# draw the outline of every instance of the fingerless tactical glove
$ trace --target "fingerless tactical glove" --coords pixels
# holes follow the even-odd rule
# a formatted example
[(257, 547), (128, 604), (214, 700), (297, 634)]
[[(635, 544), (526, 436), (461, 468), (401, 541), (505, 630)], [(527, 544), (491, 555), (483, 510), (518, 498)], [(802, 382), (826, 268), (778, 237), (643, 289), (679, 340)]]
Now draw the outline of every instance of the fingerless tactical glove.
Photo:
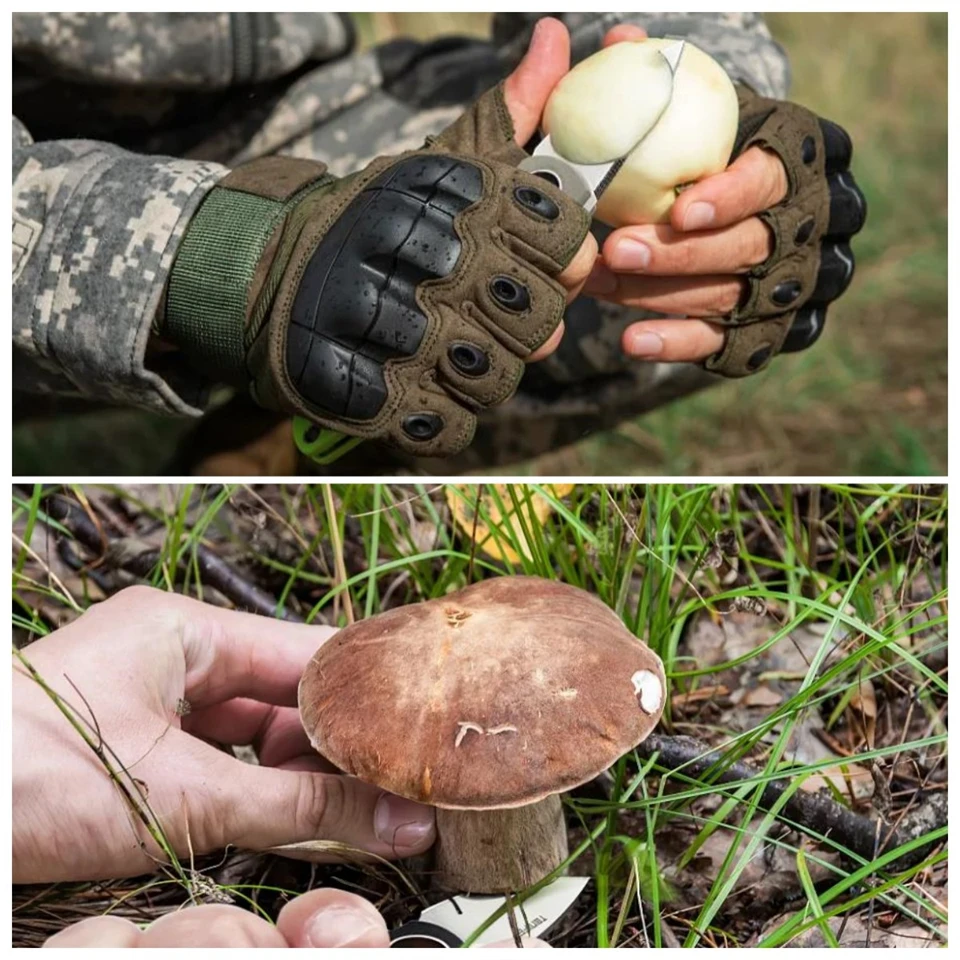
[(515, 168), (525, 154), (517, 145), (501, 87), (497, 87), (423, 150), (377, 160), (355, 176), (336, 181), (318, 162), (271, 156), (236, 168), (210, 192), (188, 227), (171, 273), (162, 329), (210, 378), (244, 386), (263, 407), (303, 415), (319, 424), (357, 437), (383, 439), (415, 455), (444, 456), (461, 451), (473, 438), (476, 410), (508, 399), (517, 388), (527, 356), (550, 337), (562, 320), (566, 297), (557, 275), (570, 263), (590, 228), (585, 211), (547, 183)]
[(749, 272), (746, 296), (729, 316), (713, 320), (728, 327), (724, 349), (707, 361), (706, 368), (733, 378), (760, 371), (777, 353), (801, 351), (812, 345), (823, 331), (827, 306), (847, 289), (854, 271), (854, 259), (849, 240), (864, 226), (867, 204), (850, 171), (852, 145), (846, 130), (796, 104), (764, 98), (743, 85), (737, 87), (741, 118), (732, 158), (757, 145), (776, 154), (787, 169), (788, 196), (779, 204), (759, 215), (772, 231), (774, 243), (772, 256)]

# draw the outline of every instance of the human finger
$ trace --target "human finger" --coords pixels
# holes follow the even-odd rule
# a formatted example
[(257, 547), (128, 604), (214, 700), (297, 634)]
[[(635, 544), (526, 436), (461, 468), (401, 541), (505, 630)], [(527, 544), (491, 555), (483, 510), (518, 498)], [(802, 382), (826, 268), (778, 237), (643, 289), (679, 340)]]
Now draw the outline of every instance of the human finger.
[(567, 290), (567, 303), (571, 302), (580, 291), (584, 283), (590, 275), (598, 256), (599, 250), (596, 239), (593, 234), (588, 233), (581, 246), (567, 267), (558, 275), (557, 279)]
[(281, 706), (296, 706), (297, 687), (305, 667), (318, 648), (337, 632), (333, 627), (297, 624), (257, 615), (226, 610), (181, 597), (192, 606), (184, 609), (181, 634), (186, 663), (185, 698), (197, 708), (239, 697), (247, 697)]
[(544, 359), (552, 354), (559, 346), (565, 333), (565, 325), (562, 319), (557, 328), (546, 341), (526, 358), (526, 362), (531, 363)]
[(681, 276), (744, 273), (767, 260), (772, 252), (773, 238), (769, 228), (758, 217), (751, 217), (730, 227), (684, 234), (667, 224), (627, 226), (614, 231), (603, 245), (603, 261), (606, 267), (617, 273), (634, 273), (664, 276)]
[(647, 38), (648, 34), (642, 27), (631, 24), (618, 24), (610, 29), (603, 38), (601, 47), (605, 48), (617, 43), (643, 40)]
[(285, 947), (289, 945), (277, 928), (252, 912), (230, 904), (204, 904), (169, 913), (152, 922), (142, 933), (138, 946), (151, 948), (166, 947)]
[(183, 732), (223, 744), (252, 746), (261, 765), (323, 772), (334, 772), (335, 768), (321, 757), (313, 748), (303, 727), (298, 709), (293, 707), (280, 707), (243, 698), (237, 698), (186, 715), (182, 721)]
[(387, 858), (401, 858), (426, 851), (435, 840), (435, 817), (434, 808), (387, 793), (353, 777), (265, 767), (244, 763), (211, 747), (203, 749), (203, 778), (184, 776), (183, 798), (188, 808), (186, 822), (204, 826), (202, 845), (206, 851), (232, 845), (259, 850), (315, 840), (330, 840)]
[(385, 921), (373, 905), (362, 897), (342, 890), (326, 888), (312, 890), (292, 900), (283, 907), (277, 919), (277, 927), (291, 947), (389, 947), (390, 940)]
[(738, 305), (745, 289), (745, 280), (733, 275), (712, 275), (692, 277), (665, 277), (616, 274), (603, 266), (591, 280), (587, 288), (593, 295), (611, 302), (666, 315), (700, 318), (716, 317), (728, 314)]
[(622, 347), (625, 355), (638, 359), (666, 362), (696, 362), (704, 360), (716, 353), (723, 347), (724, 337), (723, 327), (702, 320), (688, 319), (657, 319), (637, 322), (627, 327), (622, 334)]
[(739, 156), (726, 170), (697, 182), (680, 193), (671, 210), (670, 217), (672, 225), (679, 231), (690, 231), (727, 226), (738, 222), (776, 205), (787, 196), (788, 180), (785, 166), (774, 154), (759, 147), (752, 147)]
[(91, 917), (73, 924), (51, 936), (43, 943), (43, 947), (68, 948), (92, 947), (105, 948), (126, 948), (140, 946), (141, 931), (135, 924), (122, 918), (108, 915)]
[(504, 98), (512, 119), (517, 143), (523, 147), (537, 130), (548, 98), (558, 82), (570, 70), (570, 39), (568, 30), (562, 22), (552, 17), (544, 17), (536, 22), (527, 52), (516, 68), (504, 81)]

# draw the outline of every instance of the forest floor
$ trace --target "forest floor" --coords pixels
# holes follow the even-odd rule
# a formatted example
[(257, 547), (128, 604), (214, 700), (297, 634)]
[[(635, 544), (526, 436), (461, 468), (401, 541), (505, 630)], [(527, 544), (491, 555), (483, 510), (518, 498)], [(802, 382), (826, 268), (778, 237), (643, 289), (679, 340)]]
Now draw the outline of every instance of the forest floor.
[[(29, 659), (30, 644), (131, 583), (146, 583), (219, 605), (337, 626), (450, 592), (482, 578), (524, 573), (563, 580), (597, 594), (665, 663), (671, 696), (655, 737), (564, 798), (571, 852), (568, 871), (592, 881), (546, 938), (554, 946), (938, 945), (945, 942), (947, 915), (947, 491), (940, 486), (636, 485), (493, 486), (334, 485), (26, 486), (13, 493), (13, 644)], [(14, 945), (34, 945), (72, 921), (105, 911), (144, 921), (191, 902), (226, 896), (271, 918), (292, 895), (318, 885), (342, 886), (371, 898), (392, 927), (416, 917), (431, 899), (429, 863), (312, 865), (273, 855), (229, 849), (143, 879), (14, 888)], [(934, 813), (928, 827), (904, 845), (904, 827), (925, 811)], [(814, 807), (841, 816), (844, 825), (826, 829)]]

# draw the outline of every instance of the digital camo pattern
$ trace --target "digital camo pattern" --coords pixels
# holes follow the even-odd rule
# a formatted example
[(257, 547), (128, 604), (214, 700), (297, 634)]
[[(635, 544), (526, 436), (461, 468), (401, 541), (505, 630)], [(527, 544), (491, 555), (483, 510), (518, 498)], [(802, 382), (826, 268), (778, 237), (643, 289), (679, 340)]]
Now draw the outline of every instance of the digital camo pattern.
[(12, 15), (14, 57), (55, 75), (102, 83), (169, 88), (218, 88), (283, 76), (309, 60), (325, 60), (344, 54), (352, 43), (352, 30), (346, 17), (332, 13), (19, 13)]
[(14, 382), (15, 388), (68, 394), (182, 414), (197, 414), (205, 384), (179, 364), (161, 374), (148, 368), (148, 337), (177, 246), (189, 219), (210, 187), (228, 171), (218, 164), (132, 154), (113, 146), (93, 141), (65, 140), (15, 146), (13, 158), (13, 304)]
[[(237, 109), (216, 110), (202, 136), (182, 152), (195, 160), (135, 156), (107, 144), (80, 140), (31, 144), (22, 124), (14, 123), (14, 306), (17, 386), (36, 391), (67, 392), (178, 413), (195, 413), (204, 401), (201, 381), (163, 353), (147, 357), (150, 327), (183, 228), (209, 187), (227, 171), (222, 167), (276, 152), (323, 160), (339, 176), (360, 169), (376, 156), (416, 147), (455, 120), (476, 90), (451, 103), (449, 92), (471, 84), (436, 82), (455, 56), (467, 79), (488, 87), (507, 72), (525, 48), (535, 14), (500, 14), (494, 20), (495, 47), (470, 40), (452, 52), (441, 47), (423, 47), (400, 76), (385, 48), (356, 54), (309, 68), (303, 59), (329, 60), (350, 40), (339, 16), (319, 14), (194, 15), (18, 14), (13, 18), (16, 57), (52, 71), (125, 84), (213, 87), (238, 83), (244, 76), (262, 79), (300, 67), (279, 95), (254, 97), (247, 88), (237, 90), (232, 104), (256, 103), (256, 128)], [(699, 388), (717, 379), (695, 366), (628, 362), (618, 347), (625, 325), (650, 314), (580, 299), (568, 318), (568, 332), (559, 354), (531, 368), (518, 395), (506, 405), (484, 413), (475, 444), (456, 465), (447, 461), (444, 470), (507, 462), (550, 450)], [(655, 34), (685, 36), (717, 58), (732, 76), (768, 96), (785, 97), (789, 82), (788, 60), (758, 14), (567, 14), (576, 60), (594, 51), (608, 28), (627, 19)], [(247, 56), (226, 58), (226, 48)]]
[[(378, 59), (374, 51), (366, 51), (311, 71), (292, 84), (260, 127), (243, 147), (230, 159), (233, 165), (275, 153), (280, 153), (324, 159), (310, 149), (311, 137), (317, 130), (328, 130), (338, 143), (344, 144), (350, 139), (342, 125), (342, 117), (351, 115), (357, 106), (365, 129), (377, 128), (381, 137), (390, 137), (390, 118), (379, 115), (371, 101), (372, 95), (379, 91), (383, 79)], [(343, 175), (356, 171), (366, 165), (372, 157), (361, 160), (345, 152), (347, 163), (334, 172)]]

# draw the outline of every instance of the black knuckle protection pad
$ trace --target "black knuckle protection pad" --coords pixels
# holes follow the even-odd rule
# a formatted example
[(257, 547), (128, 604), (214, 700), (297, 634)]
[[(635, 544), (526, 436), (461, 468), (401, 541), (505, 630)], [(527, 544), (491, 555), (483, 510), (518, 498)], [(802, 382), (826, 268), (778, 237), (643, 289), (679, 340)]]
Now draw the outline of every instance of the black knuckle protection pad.
[(781, 347), (781, 353), (793, 353), (809, 348), (818, 340), (825, 326), (826, 314), (826, 306), (821, 304), (811, 304), (806, 305), (798, 310), (793, 320)]
[(360, 421), (373, 420), (388, 400), (384, 366), (388, 360), (413, 357), (421, 347), (429, 322), (415, 299), (419, 283), (450, 276), (461, 254), (461, 242), (453, 227), (453, 218), (481, 198), (484, 186), (479, 168), (440, 156), (420, 156), (400, 163), (375, 179), (347, 208), (319, 244), (306, 267), (290, 315), (285, 361), (290, 379), (306, 401), (325, 413)]
[(850, 135), (836, 123), (819, 118), (798, 104), (762, 98), (743, 86), (737, 87), (742, 115), (733, 158), (754, 145), (776, 154), (786, 169), (789, 190), (785, 200), (760, 215), (773, 234), (773, 254), (749, 273), (747, 293), (731, 316), (722, 320), (728, 327), (724, 349), (706, 362), (707, 368), (729, 376), (743, 376), (760, 370), (779, 352), (796, 352), (812, 345), (823, 332), (828, 304), (842, 295), (852, 280), (855, 262), (849, 240), (864, 226), (867, 204), (849, 169), (853, 153)]
[(516, 168), (525, 154), (517, 144), (502, 85), (497, 85), (424, 149), (377, 159), (355, 175), (338, 180), (320, 162), (285, 156), (262, 157), (235, 167), (209, 191), (188, 225), (173, 264), (161, 324), (162, 333), (181, 348), (188, 359), (224, 381), (246, 387), (261, 407), (304, 416), (318, 425), (364, 439), (381, 439), (420, 456), (454, 455), (471, 442), (480, 408), (507, 400), (518, 388), (526, 358), (560, 326), (566, 293), (557, 277), (570, 263), (589, 231), (587, 212), (561, 192)]
[(453, 454), (471, 441), (478, 408), (508, 399), (516, 389), (524, 369), (523, 357), (549, 336), (561, 321), (565, 299), (555, 276), (567, 263), (588, 229), (545, 189), (517, 186), (513, 168), (442, 153), (420, 152), (401, 158), (365, 184), (339, 214), (307, 259), (290, 307), (281, 357), (293, 403), (314, 419), (358, 435), (381, 438), (419, 454)]

